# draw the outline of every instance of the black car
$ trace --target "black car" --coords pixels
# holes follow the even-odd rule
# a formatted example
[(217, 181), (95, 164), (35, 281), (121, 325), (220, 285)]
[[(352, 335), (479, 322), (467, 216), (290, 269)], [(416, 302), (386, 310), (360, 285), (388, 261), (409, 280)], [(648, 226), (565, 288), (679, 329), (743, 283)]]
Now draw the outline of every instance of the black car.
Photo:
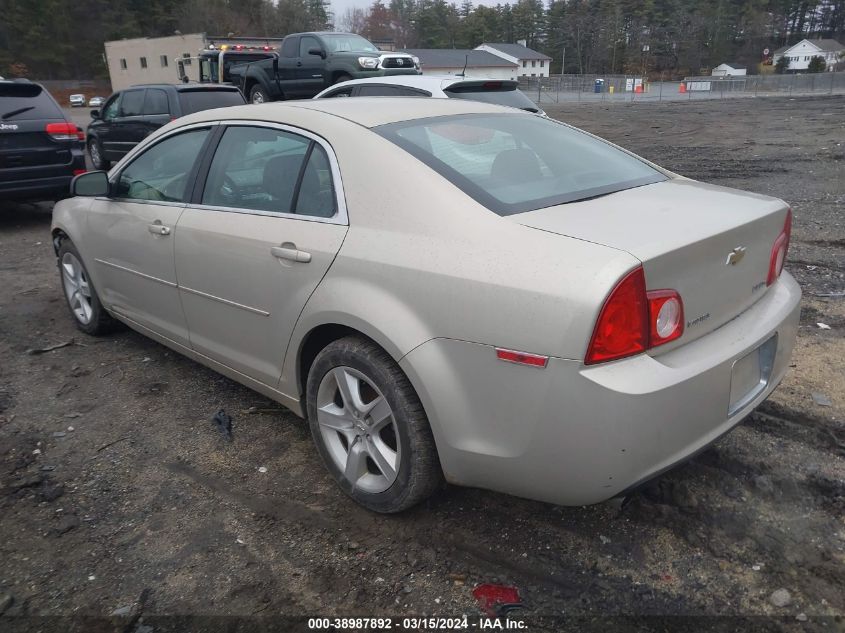
[(92, 120), (87, 129), (89, 154), (96, 169), (108, 169), (111, 163), (120, 159), (149, 134), (176, 118), (203, 110), (244, 104), (245, 100), (239, 90), (233, 86), (200, 84), (183, 84), (179, 85), (158, 84), (135, 86), (114, 93), (106, 101), (101, 109), (91, 111)]
[(84, 141), (84, 132), (66, 118), (62, 110), (53, 98), (41, 85), (26, 80), (0, 81), (0, 199), (32, 199), (37, 200), (58, 199), (69, 194), (69, 185), (74, 175), (85, 172)]

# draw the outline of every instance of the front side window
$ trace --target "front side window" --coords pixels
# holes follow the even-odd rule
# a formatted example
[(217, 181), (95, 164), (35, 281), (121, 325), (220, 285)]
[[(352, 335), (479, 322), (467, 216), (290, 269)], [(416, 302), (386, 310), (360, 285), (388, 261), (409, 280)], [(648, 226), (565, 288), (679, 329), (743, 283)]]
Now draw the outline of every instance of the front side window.
[(502, 114), (498, 115), (468, 115), (430, 118), (384, 125), (373, 129), (410, 153), (486, 207), (500, 215), (509, 215), (591, 198), (665, 180), (666, 176), (641, 160), (569, 126), (531, 115)]
[(235, 126), (227, 129), (214, 155), (203, 192), (202, 203), (206, 205), (323, 217), (332, 217), (335, 211), (331, 172), (325, 150), (318, 144), (305, 137), (277, 129), (247, 126)]
[(299, 54), (300, 57), (307, 57), (311, 54), (308, 52), (312, 49), (321, 49), (321, 47), (318, 40), (311, 36), (303, 36), (300, 41)]
[(353, 34), (328, 34), (322, 36), (329, 51), (330, 52), (378, 52), (379, 49), (373, 44), (363, 37)]
[(189, 181), (191, 172), (209, 132), (209, 129), (196, 129), (169, 137), (145, 150), (122, 171), (118, 179), (115, 197), (124, 199), (169, 202), (186, 202), (190, 194)]
[(121, 94), (119, 93), (112, 97), (105, 105), (102, 110), (101, 117), (104, 121), (109, 121), (114, 119), (117, 115), (119, 111), (119, 105)]

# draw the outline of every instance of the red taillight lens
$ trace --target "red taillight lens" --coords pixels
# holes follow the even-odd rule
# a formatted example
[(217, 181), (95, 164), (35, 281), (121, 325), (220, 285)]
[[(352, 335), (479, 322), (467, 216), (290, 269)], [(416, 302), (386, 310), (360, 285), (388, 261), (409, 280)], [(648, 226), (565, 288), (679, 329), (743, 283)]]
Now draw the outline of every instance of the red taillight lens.
[(637, 354), (679, 338), (684, 330), (683, 302), (678, 292), (668, 289), (647, 292), (643, 267), (638, 267), (626, 275), (613, 289), (602, 307), (585, 359), (585, 364), (593, 364), (622, 358)]
[(50, 123), (46, 125), (45, 131), (52, 139), (61, 141), (68, 140), (78, 140), (78, 128), (74, 124), (68, 123)]
[(625, 276), (610, 293), (601, 310), (593, 333), (585, 360), (587, 365), (625, 357), (643, 352), (647, 348), (649, 332), (647, 320), (648, 312), (643, 267), (638, 267)]
[(785, 263), (789, 245), (791, 233), (792, 219), (792, 210), (788, 209), (783, 229), (776, 239), (773, 245), (770, 260), (770, 265), (767, 280), (767, 286), (773, 284), (778, 278), (782, 272)]
[(649, 308), (649, 319), (650, 325), (649, 348), (664, 344), (678, 338), (682, 335), (684, 327), (683, 304), (680, 296), (675, 290), (657, 290), (647, 292)]
[(76, 128), (76, 132), (77, 140), (81, 141), (85, 141), (85, 133), (82, 129), (77, 126)]

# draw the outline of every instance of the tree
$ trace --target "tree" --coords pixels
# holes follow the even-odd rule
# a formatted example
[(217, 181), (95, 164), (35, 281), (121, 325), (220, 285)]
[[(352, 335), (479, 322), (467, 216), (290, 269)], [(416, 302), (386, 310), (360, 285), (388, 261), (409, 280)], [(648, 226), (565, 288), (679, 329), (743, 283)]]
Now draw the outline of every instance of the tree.
[(808, 65), (808, 72), (813, 73), (818, 73), (826, 71), (826, 63), (823, 57), (819, 56), (813, 56), (810, 61)]
[(774, 68), (775, 73), (780, 74), (784, 74), (789, 68), (790, 62), (789, 58), (785, 56), (781, 56), (775, 63)]

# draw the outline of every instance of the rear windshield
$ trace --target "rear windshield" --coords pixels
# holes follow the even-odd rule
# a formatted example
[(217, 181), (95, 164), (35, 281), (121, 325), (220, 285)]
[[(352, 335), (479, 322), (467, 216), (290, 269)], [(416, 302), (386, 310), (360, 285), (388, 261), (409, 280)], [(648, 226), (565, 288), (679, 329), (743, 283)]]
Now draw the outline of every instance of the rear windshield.
[(509, 215), (586, 199), (665, 180), (666, 176), (639, 159), (572, 127), (536, 116), (515, 114), (471, 114), (414, 120), (375, 127), (375, 131), (409, 152), (486, 207), (500, 215)]
[(236, 105), (243, 105), (245, 102), (241, 94), (238, 90), (216, 90), (192, 90), (179, 92), (179, 97), (183, 115), (189, 114), (205, 110)]
[(502, 84), (498, 82), (489, 82), (488, 84), (458, 85), (447, 88), (444, 91), (448, 97), (472, 100), (522, 109), (532, 112), (538, 112), (539, 108), (522, 92), (513, 85)]
[(24, 83), (0, 82), (0, 120), (23, 120), (64, 118), (62, 112), (46, 91), (38, 84)]

